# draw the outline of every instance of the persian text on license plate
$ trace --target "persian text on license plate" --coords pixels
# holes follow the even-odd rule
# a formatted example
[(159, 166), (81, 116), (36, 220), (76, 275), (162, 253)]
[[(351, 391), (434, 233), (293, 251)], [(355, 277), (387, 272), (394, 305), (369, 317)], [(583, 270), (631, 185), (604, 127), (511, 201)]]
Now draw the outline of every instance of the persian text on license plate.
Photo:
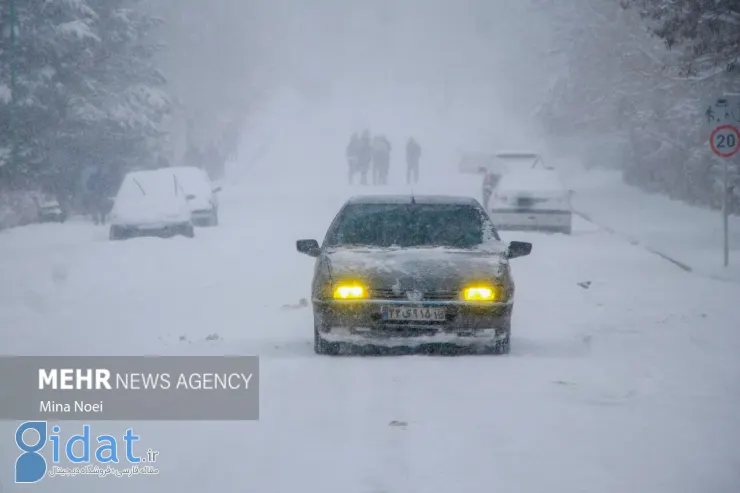
[(382, 319), (389, 321), (418, 321), (422, 322), (441, 321), (446, 321), (446, 312), (444, 308), (436, 307), (405, 307), (383, 306), (381, 309)]

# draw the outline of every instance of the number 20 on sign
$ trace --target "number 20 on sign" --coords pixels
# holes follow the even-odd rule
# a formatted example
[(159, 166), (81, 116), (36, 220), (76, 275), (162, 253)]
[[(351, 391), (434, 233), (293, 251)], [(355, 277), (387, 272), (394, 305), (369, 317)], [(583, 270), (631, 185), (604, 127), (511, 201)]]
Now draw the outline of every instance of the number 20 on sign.
[(732, 125), (720, 125), (713, 130), (710, 137), (710, 145), (713, 152), (718, 156), (725, 158), (735, 155), (740, 149), (740, 130)]

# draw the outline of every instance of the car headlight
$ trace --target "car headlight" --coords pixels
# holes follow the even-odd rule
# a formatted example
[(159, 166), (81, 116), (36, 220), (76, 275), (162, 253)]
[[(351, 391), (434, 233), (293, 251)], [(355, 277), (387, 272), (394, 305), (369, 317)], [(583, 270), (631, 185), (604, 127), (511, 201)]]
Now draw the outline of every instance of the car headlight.
[(368, 294), (364, 286), (358, 283), (340, 283), (335, 286), (333, 293), (333, 299), (360, 299), (367, 298)]
[(478, 285), (465, 288), (462, 293), (462, 296), (465, 301), (498, 301), (502, 299), (504, 294), (503, 288), (499, 286), (489, 285)]

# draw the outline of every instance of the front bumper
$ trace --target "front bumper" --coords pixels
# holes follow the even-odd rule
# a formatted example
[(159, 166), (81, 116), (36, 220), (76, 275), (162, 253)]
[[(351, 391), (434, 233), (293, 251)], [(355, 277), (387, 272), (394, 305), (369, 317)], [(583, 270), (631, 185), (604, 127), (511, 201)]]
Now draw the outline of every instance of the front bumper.
[(111, 226), (111, 237), (118, 238), (159, 237), (157, 238), (170, 238), (179, 235), (187, 235), (192, 229), (192, 224), (189, 222), (181, 223), (170, 223), (139, 225), (129, 225), (115, 224)]
[(39, 211), (39, 217), (40, 221), (59, 221), (64, 220), (65, 216), (64, 212), (60, 209), (56, 208), (51, 208), (49, 209), (43, 209)]
[(191, 220), (194, 225), (199, 226), (206, 226), (211, 224), (215, 215), (214, 209), (202, 210), (196, 210), (191, 213)]
[[(314, 311), (316, 327), (321, 338), (328, 342), (395, 347), (411, 347), (432, 344), (445, 344), (488, 347), (506, 340), (510, 334), (511, 318), (513, 302), (501, 303), (470, 303), (458, 301), (425, 302), (417, 303), (382, 300), (336, 301), (314, 300)], [(445, 320), (424, 322), (383, 320), (381, 306), (406, 307), (444, 307), (446, 312)]]

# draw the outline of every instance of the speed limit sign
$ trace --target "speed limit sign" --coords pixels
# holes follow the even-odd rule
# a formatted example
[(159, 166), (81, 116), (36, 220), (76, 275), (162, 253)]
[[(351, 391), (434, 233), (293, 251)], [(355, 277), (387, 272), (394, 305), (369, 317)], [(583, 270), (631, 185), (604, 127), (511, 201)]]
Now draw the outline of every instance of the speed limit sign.
[(732, 125), (720, 125), (713, 130), (710, 137), (710, 146), (713, 152), (720, 157), (727, 158), (736, 154), (740, 149), (740, 130), (736, 127)]

